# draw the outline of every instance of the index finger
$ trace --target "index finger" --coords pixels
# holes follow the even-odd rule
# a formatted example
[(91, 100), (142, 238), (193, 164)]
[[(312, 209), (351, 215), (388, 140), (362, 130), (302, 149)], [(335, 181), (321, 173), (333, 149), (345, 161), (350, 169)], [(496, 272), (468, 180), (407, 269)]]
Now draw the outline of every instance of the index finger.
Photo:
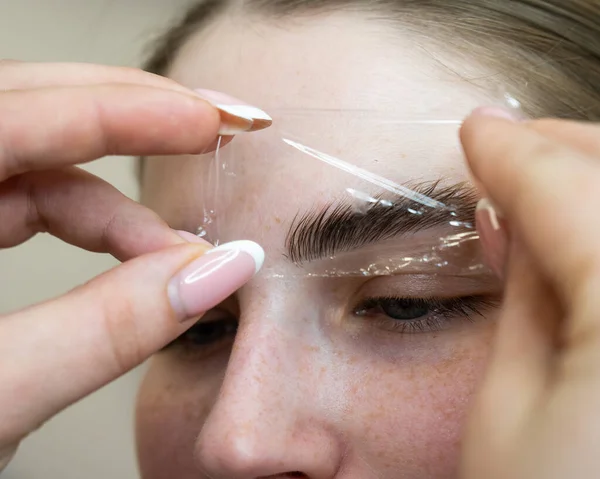
[(532, 129), (526, 123), (513, 123), (504, 119), (487, 116), (481, 112), (467, 119), (461, 131), (461, 138), (469, 165), (474, 175), (506, 218), (511, 229), (516, 227), (538, 265), (556, 288), (566, 306), (587, 303), (583, 298), (590, 298), (590, 285), (597, 285), (600, 280), (600, 255), (597, 248), (600, 243), (600, 225), (597, 220), (597, 205), (600, 201), (600, 166), (597, 158), (589, 154), (589, 148), (577, 149)]
[(143, 86), (115, 84), (80, 87), (34, 89), (0, 93), (0, 181), (24, 171), (57, 168), (90, 161), (106, 155), (156, 155), (197, 154), (205, 152), (216, 142), (220, 124), (220, 115), (217, 109), (200, 97), (166, 89)]
[(526, 123), (529, 128), (555, 141), (563, 143), (581, 151), (586, 154), (600, 157), (600, 128), (597, 124), (566, 120), (554, 119), (542, 119)]
[(171, 79), (130, 67), (110, 66), (85, 63), (35, 63), (10, 60), (0, 60), (0, 91), (34, 89), (42, 88), (107, 84), (133, 84), (142, 86), (151, 86), (179, 91), (183, 93), (192, 94), (190, 90)]

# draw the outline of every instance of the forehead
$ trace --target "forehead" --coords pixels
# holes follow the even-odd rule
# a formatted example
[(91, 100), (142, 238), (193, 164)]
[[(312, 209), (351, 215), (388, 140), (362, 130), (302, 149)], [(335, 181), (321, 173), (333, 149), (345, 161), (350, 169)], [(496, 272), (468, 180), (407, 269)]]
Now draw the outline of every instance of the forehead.
[[(349, 14), (338, 14), (276, 23), (265, 19), (226, 16), (192, 38), (177, 56), (170, 77), (191, 88), (207, 88), (225, 92), (267, 110), (276, 120), (273, 128), (262, 133), (240, 136), (219, 154), (236, 171), (235, 183), (220, 189), (228, 194), (215, 199), (230, 239), (252, 239), (269, 248), (280, 249), (292, 219), (299, 213), (339, 197), (350, 187), (373, 192), (374, 186), (347, 175), (282, 141), (288, 139), (401, 184), (408, 182), (446, 179), (450, 182), (463, 181), (467, 176), (461, 157), (456, 125), (440, 126), (444, 120), (460, 120), (474, 107), (493, 100), (490, 95), (466, 82), (443, 65), (440, 58), (451, 54), (425, 42), (413, 32)], [(152, 206), (173, 223), (193, 229), (201, 216), (202, 204), (211, 190), (201, 162), (191, 156), (176, 163), (150, 160), (151, 176), (160, 184), (152, 190)]]
[(189, 87), (200, 87), (222, 91), (267, 109), (283, 108), (373, 109), (402, 113), (407, 116), (461, 116), (487, 98), (487, 94), (463, 79), (468, 69), (473, 75), (477, 67), (465, 65), (456, 52), (441, 50), (441, 43), (410, 28), (369, 19), (366, 14), (355, 12), (286, 19), (235, 15), (224, 15), (191, 38), (179, 52), (170, 72), (172, 78)]

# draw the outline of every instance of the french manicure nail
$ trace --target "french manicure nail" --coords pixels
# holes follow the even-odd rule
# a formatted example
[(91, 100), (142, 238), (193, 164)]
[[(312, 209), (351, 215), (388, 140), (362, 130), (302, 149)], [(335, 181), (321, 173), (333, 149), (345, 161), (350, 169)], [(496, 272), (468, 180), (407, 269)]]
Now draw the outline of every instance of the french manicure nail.
[(237, 241), (224, 244), (209, 251), (187, 266), (174, 277), (169, 284), (168, 291), (171, 303), (182, 322), (200, 315), (217, 305), (232, 294), (252, 278), (262, 267), (264, 260), (264, 250), (256, 243), (249, 241)]
[(471, 114), (471, 116), (482, 116), (493, 117), (506, 120), (513, 122), (517, 122), (521, 121), (520, 116), (515, 112), (507, 108), (490, 106), (480, 107), (474, 110)]
[(264, 111), (256, 107), (249, 105), (242, 101), (223, 93), (211, 90), (198, 89), (194, 91), (201, 97), (209, 102), (219, 110), (221, 117), (221, 127), (218, 133), (223, 136), (230, 136), (245, 132), (252, 132), (264, 129), (268, 127), (272, 124), (272, 118)]
[(508, 243), (507, 233), (503, 223), (502, 217), (498, 210), (489, 199), (485, 198), (479, 201), (476, 211), (476, 221), (477, 229), (483, 248), (485, 257), (488, 265), (499, 278), (503, 279), (507, 253)]

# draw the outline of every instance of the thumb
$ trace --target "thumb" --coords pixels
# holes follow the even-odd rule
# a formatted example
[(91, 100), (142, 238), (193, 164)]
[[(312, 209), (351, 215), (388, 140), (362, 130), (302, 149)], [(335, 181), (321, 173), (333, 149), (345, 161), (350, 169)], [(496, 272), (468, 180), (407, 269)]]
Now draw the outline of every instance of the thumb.
[(264, 253), (261, 247), (248, 240), (223, 245), (208, 251), (203, 244), (186, 244), (139, 257), (118, 267), (61, 297), (4, 317), (0, 319), (0, 441), (0, 451), (17, 442), (59, 411), (135, 367), (192, 326), (198, 317), (225, 299), (250, 279), (262, 265)]

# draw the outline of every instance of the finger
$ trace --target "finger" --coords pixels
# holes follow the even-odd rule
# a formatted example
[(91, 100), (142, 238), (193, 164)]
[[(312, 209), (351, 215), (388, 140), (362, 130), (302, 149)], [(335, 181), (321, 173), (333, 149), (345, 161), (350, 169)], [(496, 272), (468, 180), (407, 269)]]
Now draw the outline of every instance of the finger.
[(148, 155), (202, 153), (216, 140), (220, 124), (220, 115), (214, 107), (200, 98), (164, 89), (124, 85), (103, 85), (88, 87), (56, 88), (0, 93), (0, 180), (26, 171), (55, 168), (90, 161), (108, 154), (127, 155)]
[(554, 119), (542, 119), (527, 123), (528, 128), (541, 134), (547, 138), (554, 141), (563, 143), (581, 151), (587, 155), (600, 157), (600, 127), (598, 124)]
[(476, 114), (466, 121), (461, 131), (461, 137), (469, 165), (476, 179), (480, 182), (507, 219), (508, 223), (517, 231), (543, 272), (554, 284), (565, 306), (583, 304), (581, 300), (595, 298), (592, 288), (598, 285), (600, 270), (600, 258), (596, 249), (600, 241), (600, 223), (593, 221), (597, 213), (596, 205), (600, 202), (600, 169), (596, 160), (575, 149), (550, 139), (524, 125)]
[(0, 474), (4, 470), (17, 452), (17, 447), (13, 445), (4, 447), (6, 448), (0, 450)]
[(128, 84), (168, 89), (187, 94), (193, 94), (193, 92), (173, 80), (137, 69), (126, 67), (110, 66), (82, 63), (35, 63), (10, 60), (0, 60), (0, 91), (47, 88), (52, 87), (59, 87), (110, 84)]
[(183, 242), (182, 238), (171, 229), (157, 214), (125, 196), (108, 183), (93, 175), (75, 167), (68, 169), (28, 173), (14, 177), (0, 184), (0, 215), (2, 226), (0, 230), (0, 248), (12, 247), (25, 241), (40, 232), (47, 232), (73, 245), (95, 252), (109, 253), (123, 261), (169, 246)]
[(224, 245), (205, 254), (206, 248), (200, 245), (182, 245), (134, 259), (97, 278), (62, 297), (5, 317), (0, 320), (0, 400), (2, 419), (0, 426), (0, 449), (19, 440), (57, 412), (135, 367), (186, 330), (194, 321), (185, 319), (197, 317), (229, 296), (253, 276), (262, 263), (262, 251), (258, 245), (247, 241)]
[[(258, 131), (271, 125), (272, 120), (266, 113), (240, 100), (220, 92), (203, 89), (191, 90), (170, 79), (134, 68), (120, 67), (78, 63), (30, 63), (7, 60), (0, 60), (0, 91), (21, 90), (60, 87), (90, 86), (105, 84), (122, 84), (153, 87), (175, 91), (189, 95), (198, 96), (212, 104), (218, 110), (221, 117), (221, 127), (220, 134), (226, 137), (244, 132)], [(225, 141), (231, 141), (228, 137)]]
[[(513, 239), (511, 242), (507, 269), (505, 294), (485, 384), (487, 389), (486, 398), (496, 411), (504, 410), (509, 414), (498, 414), (499, 417), (507, 418), (511, 417), (518, 422), (529, 413), (539, 399), (540, 394), (548, 384), (553, 364), (551, 360), (555, 352), (558, 325), (563, 312), (552, 289), (546, 282), (532, 256), (520, 241)], [(511, 429), (515, 424), (504, 423), (497, 426)]]
[(472, 444), (464, 450), (463, 467), (473, 472), (469, 477), (480, 477), (482, 472), (504, 466), (487, 454), (493, 450), (496, 457), (503, 457), (503, 452), (514, 447), (514, 439), (531, 417), (532, 411), (540, 407), (540, 396), (549, 381), (552, 362), (554, 328), (559, 314), (554, 306), (553, 296), (523, 244), (513, 239), (510, 245), (509, 262), (504, 268), (507, 277), (504, 301), (500, 313), (488, 367), (467, 426), (466, 436)]

